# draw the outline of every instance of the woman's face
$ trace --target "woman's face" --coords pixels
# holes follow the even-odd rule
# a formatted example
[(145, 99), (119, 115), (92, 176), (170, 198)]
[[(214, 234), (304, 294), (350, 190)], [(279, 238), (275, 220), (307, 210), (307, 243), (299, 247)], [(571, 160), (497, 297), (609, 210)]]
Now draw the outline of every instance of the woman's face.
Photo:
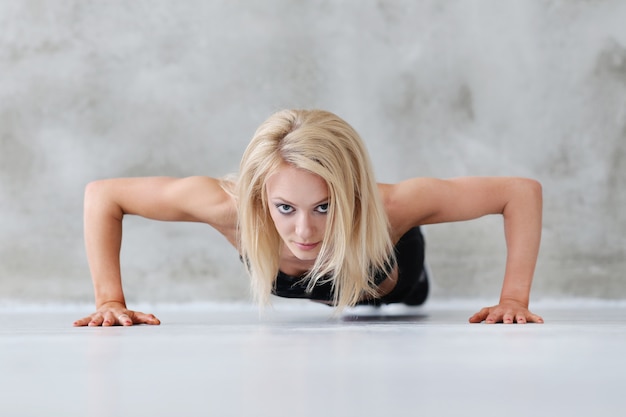
[(319, 253), (324, 237), (328, 208), (328, 189), (324, 180), (317, 175), (304, 170), (299, 169), (284, 163), (267, 181), (266, 188), (271, 218), (287, 249), (297, 258), (303, 260), (314, 260)]

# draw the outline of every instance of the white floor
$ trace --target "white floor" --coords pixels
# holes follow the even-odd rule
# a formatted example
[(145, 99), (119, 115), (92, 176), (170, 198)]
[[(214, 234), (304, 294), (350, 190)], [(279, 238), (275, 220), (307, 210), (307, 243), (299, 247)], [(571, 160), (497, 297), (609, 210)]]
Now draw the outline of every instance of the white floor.
[(70, 322), (89, 311), (81, 308), (4, 308), (0, 310), (0, 416), (82, 416), (419, 416), (626, 416), (626, 305), (578, 303), (537, 305), (534, 309), (546, 319), (545, 325), (469, 325), (466, 318), (483, 305), (431, 304), (419, 309), (356, 310), (333, 319), (328, 308), (305, 303), (281, 304), (261, 318), (255, 308), (243, 306), (205, 306), (155, 307), (150, 310), (164, 322), (160, 327), (138, 326), (130, 328), (72, 328)]

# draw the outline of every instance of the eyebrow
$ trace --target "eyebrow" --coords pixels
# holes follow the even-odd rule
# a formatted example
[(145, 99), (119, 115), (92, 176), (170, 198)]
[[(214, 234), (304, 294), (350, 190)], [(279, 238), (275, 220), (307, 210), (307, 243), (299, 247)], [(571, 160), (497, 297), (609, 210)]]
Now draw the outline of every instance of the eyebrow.
[[(279, 196), (278, 196), (271, 199), (274, 204), (277, 200), (279, 200), (287, 205), (294, 206), (295, 208), (296, 205), (290, 202), (290, 201)], [(312, 206), (317, 206), (326, 203), (328, 203), (329, 197), (325, 197), (325, 198), (313, 204)]]

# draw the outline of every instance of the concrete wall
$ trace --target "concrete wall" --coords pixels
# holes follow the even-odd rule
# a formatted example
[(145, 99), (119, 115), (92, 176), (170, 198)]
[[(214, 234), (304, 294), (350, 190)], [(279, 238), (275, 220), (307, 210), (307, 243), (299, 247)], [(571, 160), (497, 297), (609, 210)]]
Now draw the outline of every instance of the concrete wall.
[[(619, 0), (489, 1), (390, 0), (312, 1), (83, 1), (7, 0), (0, 3), (0, 298), (6, 302), (91, 302), (92, 290), (82, 243), (82, 199), (84, 184), (97, 178), (148, 175), (222, 175), (236, 170), (239, 157), (257, 125), (278, 108), (327, 108), (351, 122), (368, 143), (380, 181), (396, 181), (411, 176), (520, 175), (538, 178), (545, 187), (545, 223), (543, 243), (534, 289), (534, 298), (574, 297), (625, 298), (626, 199), (626, 3)], [(209, 226), (163, 223), (127, 218), (122, 259), (128, 299), (149, 302), (248, 299), (248, 285), (235, 251)], [(435, 280), (434, 297), (498, 297), (505, 256), (501, 219), (493, 217), (471, 222), (428, 227), (428, 256)]]

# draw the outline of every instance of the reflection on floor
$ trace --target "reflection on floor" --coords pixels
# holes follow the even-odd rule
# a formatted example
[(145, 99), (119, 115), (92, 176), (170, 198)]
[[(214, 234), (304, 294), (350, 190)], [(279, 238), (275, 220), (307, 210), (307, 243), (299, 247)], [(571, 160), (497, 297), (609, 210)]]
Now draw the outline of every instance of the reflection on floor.
[(0, 415), (9, 417), (34, 416), (322, 416), (565, 416), (623, 416), (626, 409), (626, 396), (622, 393), (626, 382), (626, 304), (570, 303), (535, 305), (533, 310), (545, 318), (545, 325), (469, 325), (466, 319), (483, 304), (430, 303), (421, 308), (353, 309), (336, 318), (328, 307), (299, 303), (281, 304), (259, 316), (255, 307), (231, 305), (161, 306), (142, 308), (156, 314), (164, 322), (160, 327), (138, 326), (131, 328), (72, 328), (71, 321), (89, 312), (89, 307), (36, 308), (6, 307), (0, 310)]

